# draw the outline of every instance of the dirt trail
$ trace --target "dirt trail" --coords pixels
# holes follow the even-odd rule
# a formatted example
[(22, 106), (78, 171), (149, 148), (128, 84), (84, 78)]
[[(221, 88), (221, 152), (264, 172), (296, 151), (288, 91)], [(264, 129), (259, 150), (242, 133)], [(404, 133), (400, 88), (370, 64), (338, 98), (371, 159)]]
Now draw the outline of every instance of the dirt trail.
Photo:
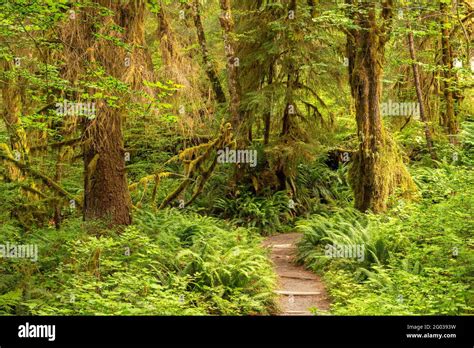
[(328, 311), (329, 307), (329, 302), (326, 291), (320, 277), (301, 266), (294, 264), (294, 257), (296, 253), (296, 244), (303, 235), (299, 233), (288, 233), (267, 237), (264, 242), (265, 247), (271, 248), (271, 259), (278, 277), (278, 287), (280, 315), (312, 315), (309, 308), (316, 308), (320, 311)]

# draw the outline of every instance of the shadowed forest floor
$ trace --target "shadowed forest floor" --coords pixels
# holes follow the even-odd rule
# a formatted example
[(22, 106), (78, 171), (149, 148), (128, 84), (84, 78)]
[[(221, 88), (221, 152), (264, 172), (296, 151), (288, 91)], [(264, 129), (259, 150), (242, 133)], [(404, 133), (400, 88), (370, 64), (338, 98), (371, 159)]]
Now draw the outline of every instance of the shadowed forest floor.
[(297, 249), (296, 244), (302, 237), (302, 233), (288, 233), (271, 236), (267, 238), (264, 243), (265, 247), (271, 248), (271, 252), (270, 256), (273, 263), (275, 271), (278, 276), (278, 288), (279, 300), (278, 302), (280, 315), (312, 315), (312, 309), (317, 309), (318, 312), (323, 311), (328, 311), (330, 303), (324, 285), (319, 277), (300, 265), (296, 265), (294, 258)]

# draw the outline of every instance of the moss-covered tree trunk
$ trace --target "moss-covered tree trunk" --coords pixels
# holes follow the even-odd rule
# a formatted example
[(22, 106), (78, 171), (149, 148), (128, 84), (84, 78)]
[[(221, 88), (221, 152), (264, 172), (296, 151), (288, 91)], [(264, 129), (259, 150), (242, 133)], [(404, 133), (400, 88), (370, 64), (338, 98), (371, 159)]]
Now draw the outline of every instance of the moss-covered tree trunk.
[[(296, 25), (291, 24), (296, 16), (297, 8), (297, 4), (296, 0), (290, 0), (288, 6), (288, 15), (286, 19), (288, 23), (289, 31), (288, 37), (286, 39), (288, 43), (288, 49), (289, 53), (286, 57), (285, 62), (286, 80), (285, 103), (285, 107), (282, 119), (282, 127), (280, 135), (280, 142), (285, 146), (292, 146), (296, 134), (295, 130), (297, 127), (296, 123), (297, 109), (294, 98), (294, 94), (295, 86), (298, 82), (299, 74), (298, 63), (296, 59), (296, 42), (294, 38), (297, 31)], [(290, 177), (289, 172), (294, 170), (288, 166), (288, 162), (283, 157), (279, 162), (276, 173), (279, 183), (279, 190), (285, 190)], [(295, 189), (292, 194), (296, 194)]]
[(130, 197), (126, 180), (122, 130), (121, 114), (117, 111), (102, 105), (95, 120), (89, 123), (85, 138), (88, 145), (84, 147), (84, 167), (85, 177), (84, 216), (86, 220), (104, 218), (115, 224), (131, 224), (130, 205)]
[(410, 54), (412, 61), (412, 68), (417, 98), (420, 110), (420, 118), (423, 123), (425, 136), (426, 141), (428, 150), (432, 159), (436, 161), (437, 156), (433, 146), (433, 142), (430, 128), (428, 123), (428, 119), (425, 110), (422, 91), (416, 56), (413, 33), (410, 28), (408, 35), (408, 43)]
[(226, 103), (226, 98), (222, 86), (218, 77), (216, 71), (214, 64), (210, 56), (209, 51), (207, 46), (207, 42), (204, 30), (202, 23), (201, 16), (200, 5), (198, 0), (194, 0), (191, 6), (192, 8), (193, 18), (200, 47), (204, 65), (204, 69), (211, 83), (216, 99), (220, 103)]
[(237, 132), (243, 121), (242, 116), (240, 111), (241, 93), (238, 76), (239, 59), (235, 54), (236, 50), (235, 45), (234, 22), (231, 10), (231, 0), (220, 0), (220, 4), (221, 14), (219, 18), (221, 26), (224, 32), (224, 43), (227, 62), (228, 88), (229, 88), (230, 100), (229, 106), (231, 117), (231, 122), (233, 127)]
[[(131, 201), (126, 178), (125, 161), (125, 154), (122, 127), (124, 114), (121, 108), (111, 107), (102, 102), (98, 105), (96, 118), (87, 122), (84, 138), (85, 193), (84, 204), (84, 215), (85, 219), (105, 218), (115, 224), (131, 224)], [(147, 68), (146, 59), (147, 53), (141, 49), (144, 44), (144, 32), (145, 0), (136, 0), (125, 3), (96, 0), (99, 4), (113, 11), (111, 15), (102, 17), (104, 34), (113, 35), (131, 45), (133, 49), (128, 53), (121, 47), (109, 40), (98, 40), (92, 53), (93, 59), (101, 64), (109, 75), (126, 82), (135, 90), (144, 90), (143, 80), (154, 78)], [(114, 25), (118, 25), (124, 28), (124, 35), (114, 29)], [(130, 102), (140, 102), (139, 98)]]
[[(2, 65), (2, 79), (1, 88), (3, 104), (3, 108), (2, 117), (9, 135), (11, 156), (17, 160), (26, 161), (29, 153), (29, 147), (26, 133), (22, 125), (20, 117), (21, 111), (20, 90), (17, 79), (11, 77), (14, 67), (13, 62), (3, 59), (1, 63)], [(16, 166), (6, 163), (8, 174), (10, 180), (22, 180), (23, 176), (21, 172)]]
[(445, 105), (445, 111), (441, 118), (441, 122), (445, 129), (450, 139), (450, 143), (456, 143), (456, 136), (459, 131), (459, 128), (455, 112), (455, 97), (452, 84), (454, 77), (452, 73), (453, 63), (452, 50), (449, 37), (450, 28), (448, 18), (448, 5), (446, 2), (440, 1), (441, 21), (441, 40), (442, 52), (443, 74), (444, 81), (443, 86), (443, 90)]
[(398, 187), (405, 191), (413, 188), (412, 180), (403, 163), (401, 155), (395, 142), (384, 128), (380, 110), (380, 103), (382, 84), (382, 67), (384, 56), (384, 46), (388, 38), (387, 29), (390, 24), (391, 12), (391, 1), (385, 1), (381, 19), (383, 23), (380, 27), (377, 23), (376, 6), (375, 2), (352, 5), (358, 7), (354, 14), (356, 23), (360, 28), (351, 30), (348, 36), (347, 49), (348, 54), (351, 92), (355, 102), (357, 128), (359, 140), (359, 148), (354, 158), (350, 173), (351, 182), (354, 191), (356, 208), (362, 211), (371, 210), (375, 212), (380, 212), (386, 210), (388, 198)]
[[(134, 47), (142, 34), (143, 22), (144, 0), (139, 0), (125, 4), (103, 0), (94, 0), (95, 5), (81, 8), (76, 17), (65, 25), (62, 35), (65, 46), (65, 55), (68, 63), (66, 76), (73, 82), (89, 68), (102, 67), (108, 75), (119, 80), (127, 81), (133, 87), (140, 83), (142, 69), (133, 62), (136, 60), (141, 61), (142, 55), (138, 54), (135, 48), (128, 57), (125, 49), (106, 37), (112, 37), (129, 43)], [(111, 224), (119, 224), (126, 225), (131, 223), (131, 201), (126, 178), (124, 145), (122, 129), (123, 113), (121, 107), (110, 107), (105, 100), (97, 100), (96, 105), (96, 114), (94, 119), (84, 119), (83, 149), (84, 169), (84, 193), (83, 212), (85, 220), (98, 219), (105, 219)], [(98, 7), (106, 8), (111, 11), (106, 14)], [(116, 29), (120, 26), (124, 27), (124, 31)], [(122, 97), (117, 91), (117, 97)]]

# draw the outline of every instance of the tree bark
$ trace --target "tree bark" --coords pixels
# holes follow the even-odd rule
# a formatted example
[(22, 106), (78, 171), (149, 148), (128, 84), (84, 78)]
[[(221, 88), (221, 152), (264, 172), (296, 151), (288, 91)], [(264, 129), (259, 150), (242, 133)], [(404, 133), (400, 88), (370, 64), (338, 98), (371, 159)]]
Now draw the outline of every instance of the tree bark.
[[(273, 105), (271, 105), (266, 112), (264, 116), (264, 145), (268, 145), (269, 143), (271, 127), (271, 112)], [(267, 85), (272, 85), (273, 81), (274, 67), (272, 62), (269, 68), (269, 69)], [(273, 99), (271, 101), (273, 104)]]
[(192, 3), (193, 18), (195, 26), (199, 44), (201, 48), (201, 52), (206, 73), (211, 83), (216, 99), (220, 103), (226, 103), (226, 98), (222, 86), (216, 72), (216, 70), (209, 53), (207, 46), (207, 41), (205, 35), (204, 29), (202, 24), (200, 12), (200, 7), (199, 0), (194, 0)]
[(448, 134), (451, 143), (457, 143), (455, 135), (456, 136), (459, 130), (455, 112), (455, 102), (454, 93), (452, 89), (452, 82), (453, 78), (452, 69), (453, 68), (452, 61), (452, 51), (449, 39), (448, 10), (447, 3), (440, 1), (441, 21), (441, 41), (442, 51), (443, 73), (444, 80), (443, 87), (443, 92), (446, 106), (445, 107), (445, 112), (441, 120)]
[(157, 30), (157, 36), (160, 42), (163, 62), (165, 66), (169, 66), (174, 60), (179, 59), (178, 49), (175, 41), (174, 36), (167, 18), (164, 11), (163, 5), (161, 5), (159, 10), (157, 14), (158, 23)]
[[(96, 6), (83, 7), (75, 20), (70, 21), (63, 32), (63, 41), (70, 43), (65, 47), (68, 60), (69, 78), (73, 81), (89, 66), (98, 64), (105, 69), (105, 73), (119, 80), (124, 80), (128, 82), (134, 87), (141, 82), (143, 75), (134, 75), (130, 71), (142, 70), (136, 64), (137, 57), (132, 55), (128, 57), (125, 49), (104, 38), (110, 36), (129, 43), (134, 47), (132, 54), (142, 56), (136, 52), (136, 46), (142, 34), (143, 21), (144, 1), (139, 0), (125, 4), (103, 0), (95, 0), (94, 4), (112, 11), (104, 16)], [(84, 167), (84, 204), (83, 214), (85, 220), (100, 219), (106, 220), (110, 225), (126, 225), (131, 223), (131, 201), (126, 178), (122, 124), (123, 112), (120, 107), (112, 107), (102, 100), (97, 102), (95, 119), (84, 119), (83, 149)], [(115, 26), (124, 26), (124, 32), (115, 30)], [(124, 62), (126, 57), (130, 58), (129, 65)], [(76, 69), (70, 70), (70, 65)], [(99, 27), (94, 23), (100, 23)]]
[[(382, 63), (384, 56), (384, 46), (388, 38), (388, 29), (390, 24), (392, 1), (388, 0), (383, 3), (384, 9), (382, 13), (382, 26), (377, 26), (377, 21), (375, 3), (357, 3), (356, 13), (352, 13), (355, 17), (355, 22), (361, 29), (351, 29), (348, 34), (347, 49), (347, 54), (349, 58), (349, 67), (351, 92), (355, 102), (357, 128), (359, 137), (359, 148), (354, 158), (350, 173), (350, 179), (354, 192), (356, 208), (362, 211), (371, 210), (376, 213), (386, 210), (388, 197), (399, 187), (406, 192), (415, 187), (404, 165), (397, 146), (388, 133), (384, 129), (380, 111), (380, 100), (382, 85)], [(348, 1), (351, 5), (353, 1)]]
[(131, 203), (126, 178), (123, 142), (121, 112), (102, 104), (95, 119), (88, 123), (85, 135), (84, 158), (84, 171), (85, 175), (84, 186), (84, 220), (99, 219), (105, 219), (114, 224), (122, 224), (126, 225), (131, 223), (130, 207)]
[(225, 52), (227, 60), (226, 64), (228, 77), (228, 82), (230, 98), (230, 103), (229, 107), (231, 116), (231, 122), (233, 129), (237, 132), (243, 120), (240, 111), (240, 103), (241, 99), (240, 92), (240, 87), (238, 77), (238, 59), (235, 55), (234, 23), (231, 11), (231, 7), (230, 0), (220, 0), (220, 4), (221, 14), (219, 18), (221, 26), (224, 32), (224, 38)]
[(436, 160), (437, 158), (436, 154), (433, 147), (433, 142), (430, 129), (428, 123), (427, 117), (426, 117), (421, 85), (419, 76), (418, 67), (416, 60), (416, 53), (414, 45), (413, 33), (410, 28), (408, 35), (408, 42), (410, 54), (412, 62), (412, 68), (413, 72), (416, 91), (418, 101), (420, 110), (420, 118), (424, 125), (424, 131), (428, 150), (430, 154), (432, 159)]
[[(4, 109), (2, 115), (8, 134), (10, 142), (10, 148), (14, 156), (19, 156), (22, 161), (27, 161), (29, 153), (29, 146), (27, 142), (27, 136), (21, 122), (20, 115), (21, 111), (20, 90), (16, 80), (12, 78), (8, 78), (8, 73), (12, 71), (13, 67), (13, 63), (2, 59), (2, 71), (5, 73), (3, 78), (4, 82), (2, 82), (1, 87)], [(21, 181), (23, 178), (21, 172), (16, 167), (9, 164), (8, 167), (8, 174), (11, 180), (16, 180)]]
[[(287, 76), (286, 85), (285, 108), (282, 120), (282, 127), (280, 137), (284, 144), (288, 144), (291, 140), (292, 134), (291, 133), (295, 126), (295, 121), (297, 110), (294, 100), (294, 88), (298, 81), (298, 70), (296, 65), (297, 63), (294, 57), (295, 45), (291, 38), (287, 38), (290, 43), (289, 49), (290, 53), (287, 58)], [(276, 175), (279, 181), (279, 190), (285, 190), (287, 186), (288, 176), (287, 174), (286, 163), (281, 163), (284, 161), (280, 161), (279, 166), (276, 171)], [(288, 7), (288, 21), (292, 21), (296, 15), (297, 5), (296, 0), (291, 0)], [(290, 19), (290, 12), (292, 17)]]

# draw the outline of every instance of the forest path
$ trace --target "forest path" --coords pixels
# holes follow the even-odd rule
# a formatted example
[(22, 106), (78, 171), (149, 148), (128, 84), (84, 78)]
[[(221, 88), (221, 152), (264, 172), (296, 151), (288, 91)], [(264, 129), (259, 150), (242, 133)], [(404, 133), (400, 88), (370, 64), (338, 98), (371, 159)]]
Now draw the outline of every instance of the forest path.
[(276, 291), (279, 295), (279, 315), (312, 315), (309, 308), (316, 308), (320, 311), (328, 311), (330, 303), (323, 283), (320, 277), (301, 266), (296, 265), (294, 259), (297, 249), (296, 244), (303, 235), (300, 233), (287, 233), (267, 237), (262, 245), (271, 249), (270, 257), (274, 265), (274, 268), (278, 276), (278, 290)]

